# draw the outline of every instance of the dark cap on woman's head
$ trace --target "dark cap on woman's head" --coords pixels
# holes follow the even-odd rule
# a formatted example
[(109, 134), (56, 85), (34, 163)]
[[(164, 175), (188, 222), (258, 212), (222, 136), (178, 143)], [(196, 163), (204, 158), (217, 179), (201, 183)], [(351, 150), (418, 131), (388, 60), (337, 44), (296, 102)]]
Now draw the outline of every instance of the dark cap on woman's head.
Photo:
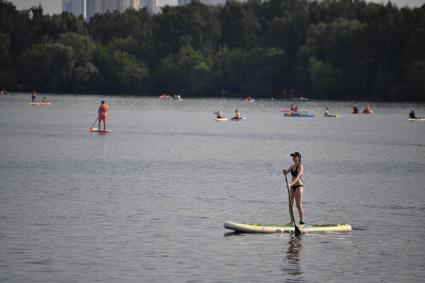
[(292, 153), (289, 155), (294, 157), (295, 156), (299, 158), (301, 158), (301, 154), (299, 152), (296, 152)]

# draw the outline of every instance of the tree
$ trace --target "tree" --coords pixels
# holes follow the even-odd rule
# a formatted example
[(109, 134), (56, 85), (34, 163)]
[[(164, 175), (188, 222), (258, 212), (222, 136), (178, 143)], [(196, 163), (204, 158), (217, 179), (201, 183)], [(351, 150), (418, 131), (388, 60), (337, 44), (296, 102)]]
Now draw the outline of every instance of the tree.
[(320, 99), (327, 98), (329, 99), (338, 98), (338, 94), (344, 92), (344, 82), (342, 78), (342, 74), (341, 70), (337, 68), (328, 62), (324, 62), (312, 57), (309, 61), (309, 69), (308, 69), (312, 83), (312, 94), (314, 98), (318, 98)]
[(106, 49), (102, 47), (98, 47), (94, 54), (94, 62), (99, 70), (99, 77), (96, 84), (98, 90), (105, 93), (145, 94), (149, 87), (149, 71), (146, 65), (142, 62), (136, 60), (135, 57), (123, 51), (118, 50), (111, 53)]
[(48, 42), (44, 43), (36, 44), (22, 54), (21, 65), (25, 67), (22, 74), (21, 80), (24, 81), (27, 89), (35, 89), (46, 92), (65, 92), (69, 90), (69, 86), (68, 82), (72, 79), (72, 70), (74, 63), (72, 48), (59, 43)]

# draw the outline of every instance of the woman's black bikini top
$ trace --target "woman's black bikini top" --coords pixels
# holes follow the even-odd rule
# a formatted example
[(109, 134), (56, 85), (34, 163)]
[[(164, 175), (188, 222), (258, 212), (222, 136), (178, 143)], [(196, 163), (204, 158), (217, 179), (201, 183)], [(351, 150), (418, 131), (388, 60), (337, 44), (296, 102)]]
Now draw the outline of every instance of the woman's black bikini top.
[(298, 171), (296, 167), (296, 165), (291, 171), (291, 175), (294, 177), (298, 176)]

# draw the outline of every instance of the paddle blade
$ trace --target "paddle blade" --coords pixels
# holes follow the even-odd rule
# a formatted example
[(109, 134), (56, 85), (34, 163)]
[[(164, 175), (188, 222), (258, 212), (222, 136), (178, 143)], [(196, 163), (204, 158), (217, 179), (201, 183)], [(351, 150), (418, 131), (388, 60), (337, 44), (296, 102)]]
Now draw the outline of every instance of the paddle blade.
[(296, 226), (294, 222), (295, 234), (296, 238), (297, 237), (302, 234), (302, 233), (298, 227), (297, 224)]

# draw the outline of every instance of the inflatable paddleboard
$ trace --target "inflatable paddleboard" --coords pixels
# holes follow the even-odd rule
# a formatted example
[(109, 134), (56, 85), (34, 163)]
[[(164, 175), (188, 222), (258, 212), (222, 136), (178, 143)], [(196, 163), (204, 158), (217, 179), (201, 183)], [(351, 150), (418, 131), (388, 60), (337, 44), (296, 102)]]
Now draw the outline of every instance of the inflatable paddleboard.
[(110, 133), (113, 131), (111, 130), (105, 130), (94, 128), (89, 128), (89, 132), (104, 133)]
[(224, 118), (215, 118), (216, 121), (226, 121), (229, 119), (226, 117), (222, 117)]
[(300, 112), (308, 112), (311, 110), (307, 109), (299, 109), (296, 111), (294, 111), (290, 109), (282, 109), (281, 112), (295, 112), (293, 113)]
[(25, 104), (30, 105), (50, 105), (50, 102), (25, 102)]
[[(261, 233), (265, 234), (278, 233), (289, 233), (295, 230), (293, 226), (269, 225), (251, 224), (241, 223), (226, 221), (223, 226), (227, 229), (242, 233)], [(351, 225), (347, 224), (306, 224), (298, 226), (302, 233), (316, 233), (339, 232), (347, 232), (352, 230)]]
[(233, 117), (233, 118), (230, 119), (233, 121), (247, 120), (246, 119), (246, 117), (242, 117), (238, 119), (238, 118)]
[(308, 118), (310, 117), (314, 117), (314, 115), (312, 114), (307, 113), (309, 112), (290, 112), (288, 113), (284, 113), (284, 117), (304, 117)]
[(417, 118), (413, 118), (415, 119), (409, 118), (408, 121), (425, 121), (425, 118), (419, 117)]

